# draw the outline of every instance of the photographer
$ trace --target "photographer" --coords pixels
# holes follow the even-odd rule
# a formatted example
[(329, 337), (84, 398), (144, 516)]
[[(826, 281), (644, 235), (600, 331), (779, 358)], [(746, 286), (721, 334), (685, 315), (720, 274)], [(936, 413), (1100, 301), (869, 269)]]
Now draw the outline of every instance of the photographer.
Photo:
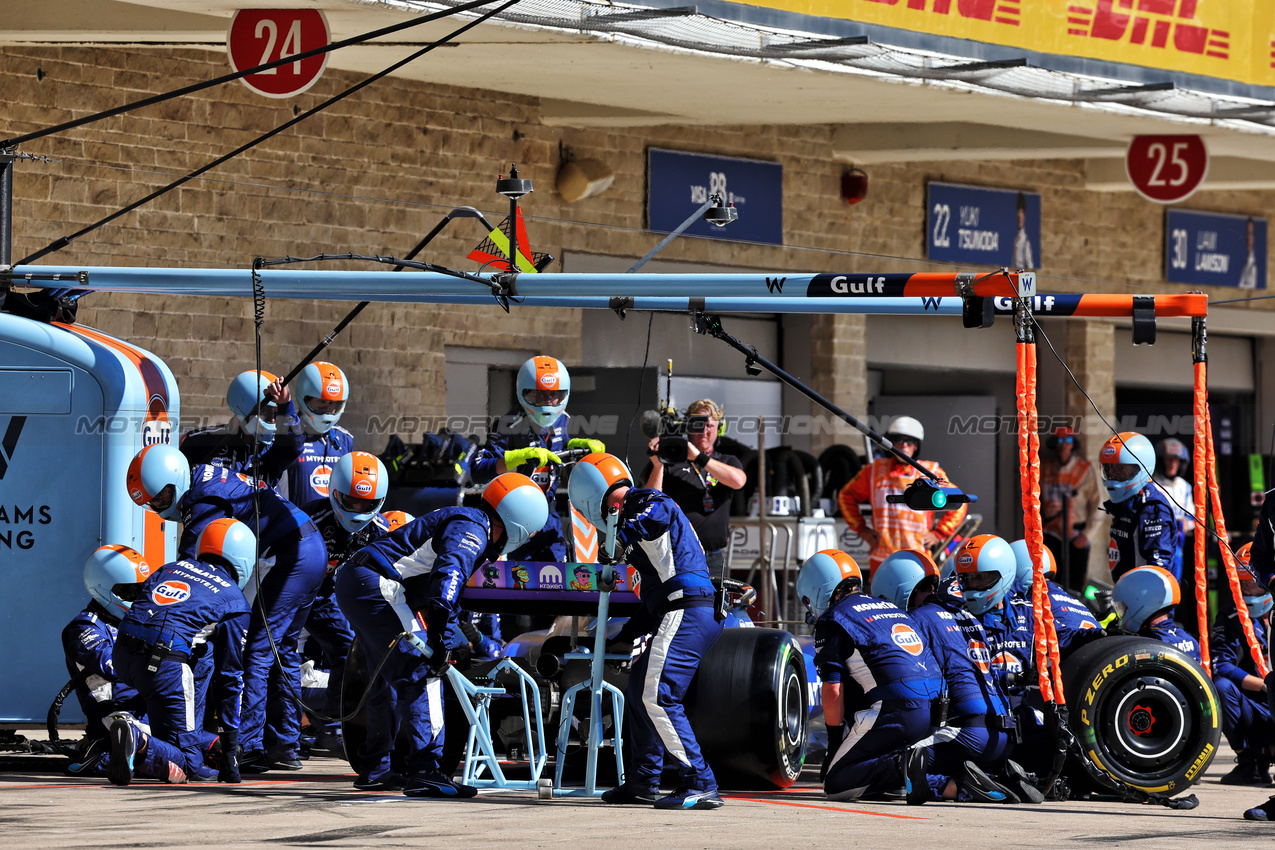
[(723, 576), (725, 548), (729, 539), (729, 507), (734, 491), (741, 489), (747, 480), (741, 463), (735, 456), (713, 452), (723, 417), (723, 409), (710, 399), (701, 399), (690, 404), (686, 409), (685, 438), (668, 435), (652, 438), (648, 446), (651, 462), (644, 475), (646, 488), (663, 491), (681, 508), (688, 518), (704, 549), (710, 575)]

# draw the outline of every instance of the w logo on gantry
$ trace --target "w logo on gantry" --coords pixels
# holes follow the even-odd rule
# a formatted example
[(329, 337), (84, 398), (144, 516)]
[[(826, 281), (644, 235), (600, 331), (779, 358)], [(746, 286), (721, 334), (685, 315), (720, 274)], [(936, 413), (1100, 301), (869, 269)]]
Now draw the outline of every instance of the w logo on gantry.
[(14, 453), (20, 435), (25, 423), (26, 416), (13, 416), (10, 421), (0, 442), (0, 479), (4, 478)]

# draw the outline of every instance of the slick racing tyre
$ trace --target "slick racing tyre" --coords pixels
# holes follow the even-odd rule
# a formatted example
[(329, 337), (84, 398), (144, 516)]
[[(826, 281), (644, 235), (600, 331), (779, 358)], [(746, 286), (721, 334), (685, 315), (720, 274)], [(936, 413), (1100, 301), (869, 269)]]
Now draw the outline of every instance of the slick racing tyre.
[(1169, 795), (1182, 792), (1202, 776), (1215, 755), (1220, 740), (1222, 716), (1217, 691), (1200, 666), (1188, 656), (1165, 643), (1149, 638), (1113, 636), (1088, 644), (1063, 662), (1062, 669), (1070, 725), (1083, 755), (1102, 774), (1145, 791)]
[(809, 704), (805, 662), (797, 642), (788, 632), (757, 628), (728, 628), (702, 661), (688, 697), (688, 718), (709, 764), (723, 788), (783, 788), (792, 785), (800, 775), (806, 745)]

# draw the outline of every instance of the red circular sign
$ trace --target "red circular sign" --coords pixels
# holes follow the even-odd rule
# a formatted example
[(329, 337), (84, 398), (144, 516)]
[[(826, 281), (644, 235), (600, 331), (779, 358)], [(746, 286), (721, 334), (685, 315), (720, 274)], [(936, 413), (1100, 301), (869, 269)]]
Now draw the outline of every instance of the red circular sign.
[[(231, 66), (235, 71), (255, 67), (330, 44), (330, 33), (326, 19), (322, 12), (310, 9), (291, 10), (279, 9), (246, 9), (237, 11), (228, 30), (227, 47)], [(242, 82), (255, 92), (271, 98), (285, 98), (304, 92), (318, 80), (326, 66), (329, 54), (324, 54), (286, 64), (241, 78)]]
[(1149, 200), (1159, 203), (1172, 203), (1185, 200), (1200, 187), (1208, 170), (1208, 154), (1202, 138), (1197, 135), (1146, 135), (1133, 138), (1126, 155), (1126, 169), (1130, 180), (1139, 193)]

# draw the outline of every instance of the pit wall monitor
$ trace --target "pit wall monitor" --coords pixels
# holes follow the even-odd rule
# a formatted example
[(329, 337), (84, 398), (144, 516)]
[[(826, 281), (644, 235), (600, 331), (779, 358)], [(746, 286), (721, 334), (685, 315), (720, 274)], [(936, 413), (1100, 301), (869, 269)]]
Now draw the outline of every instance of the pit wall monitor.
[(1244, 289), (1266, 289), (1267, 219), (1259, 217), (1167, 209), (1165, 223), (1165, 277), (1168, 282), (1195, 285), (1226, 286)]
[(929, 259), (956, 263), (999, 266), (1015, 269), (1040, 268), (1041, 198), (1039, 193), (932, 182), (927, 185), (927, 255)]

